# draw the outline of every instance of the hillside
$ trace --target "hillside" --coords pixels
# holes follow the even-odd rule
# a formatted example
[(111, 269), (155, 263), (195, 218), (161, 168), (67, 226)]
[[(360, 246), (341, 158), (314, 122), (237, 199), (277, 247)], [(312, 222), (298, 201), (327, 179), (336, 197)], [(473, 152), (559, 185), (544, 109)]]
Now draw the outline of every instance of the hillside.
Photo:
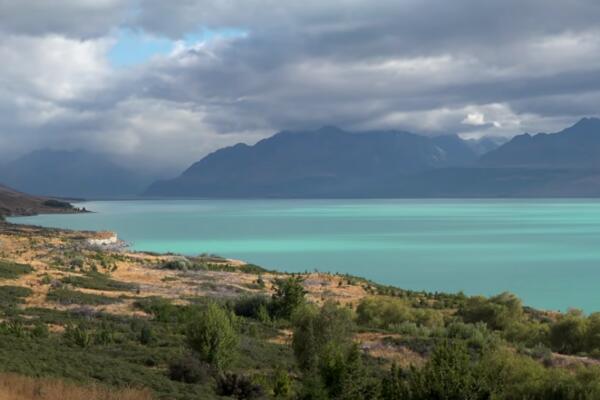
[[(491, 297), (409, 291), (351, 276), (313, 272), (294, 276), (211, 255), (188, 256), (107, 250), (88, 244), (98, 234), (0, 223), (0, 241), (3, 245), (0, 266), (0, 395), (26, 400), (37, 398), (41, 390), (45, 398), (130, 399), (304, 399), (316, 389), (322, 399), (417, 400), (450, 398), (539, 399), (597, 399), (600, 394), (600, 327), (598, 313), (588, 317), (574, 310), (564, 314), (525, 308), (516, 296), (506, 293)], [(33, 393), (27, 388), (34, 383), (39, 389)]]
[(476, 161), (477, 155), (467, 143), (455, 135), (432, 138), (399, 131), (384, 131), (357, 133), (350, 133), (334, 127), (325, 127), (315, 131), (293, 132), (281, 132), (252, 146), (241, 144), (219, 150), (205, 157), (190, 167), (177, 178), (154, 183), (144, 194), (152, 196), (256, 197), (360, 197), (384, 194), (389, 191), (388, 179), (434, 168), (468, 165)]
[(84, 151), (64, 151), (44, 149), (27, 154), (14, 161), (4, 165), (0, 169), (0, 181), (18, 190), (36, 195), (85, 198), (97, 198), (123, 196), (137, 194), (148, 182), (140, 175), (117, 165), (104, 156)]
[(72, 207), (70, 204), (63, 201), (42, 197), (37, 197), (22, 193), (0, 184), (0, 216), (29, 215), (44, 213), (54, 213), (77, 212), (78, 210)]

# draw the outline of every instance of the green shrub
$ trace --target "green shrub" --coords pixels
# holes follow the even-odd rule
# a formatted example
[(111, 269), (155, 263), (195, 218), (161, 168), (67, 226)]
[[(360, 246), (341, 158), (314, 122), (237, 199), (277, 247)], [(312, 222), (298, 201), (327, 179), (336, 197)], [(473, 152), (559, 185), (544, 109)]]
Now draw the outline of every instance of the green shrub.
[(192, 264), (189, 260), (185, 259), (177, 259), (173, 260), (169, 260), (163, 263), (160, 267), (162, 269), (175, 270), (182, 271), (186, 271), (192, 268)]
[(264, 320), (266, 315), (268, 318), (268, 310), (271, 304), (271, 300), (267, 297), (263, 295), (255, 295), (253, 296), (244, 296), (237, 299), (233, 305), (233, 309), (236, 315), (259, 320)]
[(303, 307), (296, 312), (293, 319), (294, 331), (292, 345), (299, 367), (305, 371), (315, 370), (318, 366), (321, 357), (325, 348), (333, 343), (342, 344), (347, 347), (351, 342), (352, 333), (354, 328), (351, 315), (348, 309), (338, 307), (332, 303), (328, 302), (320, 309), (310, 306)]
[(261, 386), (255, 383), (247, 376), (233, 373), (224, 373), (217, 378), (217, 395), (232, 397), (238, 399), (245, 399), (249, 400), (262, 398), (264, 396), (264, 392)]
[(385, 391), (386, 395), (385, 399), (427, 400), (436, 399), (461, 400), (474, 400), (490, 398), (489, 391), (478, 370), (474, 368), (467, 348), (459, 342), (452, 342), (444, 341), (436, 347), (430, 358), (422, 369), (412, 368), (405, 384), (399, 384), (400, 379), (398, 369), (392, 370), (388, 378)]
[(587, 337), (588, 333), (588, 321), (580, 313), (570, 312), (563, 316), (551, 326), (549, 334), (549, 339), (552, 349), (559, 352), (570, 354), (581, 352), (586, 350), (586, 346), (589, 341)]
[(87, 347), (91, 345), (93, 341), (93, 337), (92, 333), (83, 327), (83, 325), (79, 325), (75, 326), (71, 325), (67, 325), (63, 337), (66, 343), (70, 345), (75, 345), (81, 347)]
[(239, 339), (232, 320), (232, 316), (224, 309), (220, 306), (214, 303), (209, 303), (189, 325), (187, 331), (187, 338), (189, 346), (198, 354), (201, 360), (212, 365), (218, 370), (224, 370), (236, 357), (237, 350)]
[(149, 344), (155, 339), (153, 331), (149, 325), (148, 324), (144, 324), (141, 329), (140, 331), (139, 338), (139, 342), (144, 345), (148, 345)]
[(24, 298), (28, 297), (34, 292), (30, 289), (25, 287), (17, 286), (11, 286), (8, 285), (4, 286), (0, 286), (0, 305), (7, 306), (13, 306), (19, 303), (22, 303)]
[(210, 373), (210, 366), (201, 362), (196, 358), (190, 355), (189, 355), (176, 359), (169, 364), (169, 379), (190, 384), (209, 381)]
[(275, 279), (274, 284), (275, 292), (272, 297), (271, 308), (271, 314), (276, 318), (289, 319), (297, 308), (304, 304), (306, 292), (302, 284), (302, 279), (298, 277), (291, 277), (286, 279)]
[(121, 301), (121, 299), (117, 298), (103, 296), (96, 294), (85, 293), (64, 288), (57, 288), (49, 291), (46, 298), (50, 301), (56, 302), (63, 305), (71, 305), (75, 304), (80, 305), (107, 305), (117, 303)]
[(0, 323), (0, 333), (13, 336), (15, 337), (22, 338), (26, 336), (27, 332), (24, 325), (22, 321), (17, 319), (11, 319)]
[(512, 324), (520, 320), (523, 315), (523, 309), (521, 301), (514, 295), (506, 292), (488, 299), (482, 296), (478, 296), (467, 299), (465, 303), (460, 309), (458, 313), (466, 323), (471, 323), (482, 322), (487, 324), (490, 329), (495, 330), (502, 330), (506, 329)]
[(36, 338), (45, 338), (49, 337), (50, 333), (48, 327), (45, 323), (39, 322), (37, 322), (31, 332), (32, 336)]
[(23, 275), (30, 273), (34, 270), (32, 267), (28, 265), (15, 263), (13, 262), (0, 260), (0, 279), (16, 279)]
[(286, 371), (282, 369), (278, 369), (275, 374), (273, 378), (273, 393), (276, 398), (287, 398), (291, 395), (292, 389), (292, 383), (291, 379), (289, 375)]
[(82, 276), (71, 276), (63, 278), (62, 282), (71, 285), (82, 288), (107, 291), (132, 291), (136, 289), (137, 285), (125, 282), (121, 282), (111, 279), (105, 275), (95, 272), (91, 272)]

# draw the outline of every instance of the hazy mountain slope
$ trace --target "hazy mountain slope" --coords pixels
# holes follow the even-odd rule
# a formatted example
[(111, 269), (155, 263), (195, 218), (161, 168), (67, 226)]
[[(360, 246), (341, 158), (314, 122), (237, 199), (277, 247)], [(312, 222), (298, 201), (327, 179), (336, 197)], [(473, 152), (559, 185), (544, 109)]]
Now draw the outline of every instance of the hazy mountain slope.
[(504, 144), (509, 140), (503, 137), (484, 137), (477, 139), (468, 139), (464, 141), (479, 157), (489, 152), (498, 148)]
[(13, 215), (28, 215), (40, 213), (73, 212), (75, 211), (68, 203), (60, 201), (53, 200), (46, 198), (33, 196), (19, 192), (10, 188), (0, 184), (0, 216)]
[(587, 168), (600, 168), (600, 119), (590, 118), (584, 118), (574, 125), (560, 132), (552, 134), (541, 133), (533, 136), (525, 134), (514, 137), (511, 141), (496, 149), (482, 156), (480, 162), (481, 166), (496, 167), (559, 168)]
[(103, 156), (83, 151), (71, 151), (39, 150), (28, 154), (14, 161), (3, 166), (0, 171), (0, 180), (8, 185), (25, 192), (40, 195), (68, 197), (83, 197), (87, 198), (116, 196), (137, 194), (148, 182), (138, 175), (126, 169), (116, 165)]
[(433, 168), (469, 164), (476, 160), (476, 154), (457, 135), (432, 138), (396, 131), (383, 131), (360, 133), (349, 133), (334, 127), (325, 127), (315, 131), (303, 132), (281, 132), (252, 146), (241, 144), (216, 151), (191, 166), (180, 176), (171, 180), (156, 182), (146, 191), (146, 195), (155, 196), (258, 197), (293, 197), (361, 196), (385, 193), (388, 189), (386, 180), (399, 175), (410, 174)]

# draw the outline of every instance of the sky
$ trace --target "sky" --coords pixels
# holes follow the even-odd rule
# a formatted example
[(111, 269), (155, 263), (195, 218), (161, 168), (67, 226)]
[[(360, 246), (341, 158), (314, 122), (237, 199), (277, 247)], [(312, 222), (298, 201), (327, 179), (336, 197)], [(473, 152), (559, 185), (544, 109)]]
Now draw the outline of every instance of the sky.
[(253, 143), (282, 129), (312, 129), (332, 124), (353, 131), (384, 129), (406, 130), (427, 135), (457, 133), (465, 137), (496, 136), (558, 131), (585, 116), (600, 115), (600, 3), (596, 0), (328, 0), (177, 0), (0, 0), (0, 160), (8, 160), (38, 148), (80, 149), (107, 154), (125, 165), (166, 174), (183, 168), (218, 148), (240, 142)]

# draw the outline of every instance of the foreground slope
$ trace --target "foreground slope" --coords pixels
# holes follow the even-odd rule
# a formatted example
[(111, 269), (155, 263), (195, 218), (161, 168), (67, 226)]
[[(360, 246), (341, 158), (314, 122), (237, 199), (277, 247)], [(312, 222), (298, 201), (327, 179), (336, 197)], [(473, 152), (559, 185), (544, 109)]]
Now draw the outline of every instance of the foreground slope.
[[(31, 399), (26, 385), (36, 384), (43, 393), (82, 394), (87, 398), (176, 399), (363, 399), (374, 400), (454, 398), (534, 399), (598, 399), (600, 395), (600, 316), (540, 311), (524, 307), (516, 296), (506, 293), (489, 298), (459, 294), (414, 292), (381, 285), (356, 277), (313, 272), (294, 276), (215, 256), (186, 257), (172, 254), (139, 253), (95, 247), (88, 243), (99, 234), (5, 224), (0, 224), (0, 241), (3, 245), (0, 260), (0, 397)], [(14, 374), (33, 376), (39, 379), (23, 378)]]

